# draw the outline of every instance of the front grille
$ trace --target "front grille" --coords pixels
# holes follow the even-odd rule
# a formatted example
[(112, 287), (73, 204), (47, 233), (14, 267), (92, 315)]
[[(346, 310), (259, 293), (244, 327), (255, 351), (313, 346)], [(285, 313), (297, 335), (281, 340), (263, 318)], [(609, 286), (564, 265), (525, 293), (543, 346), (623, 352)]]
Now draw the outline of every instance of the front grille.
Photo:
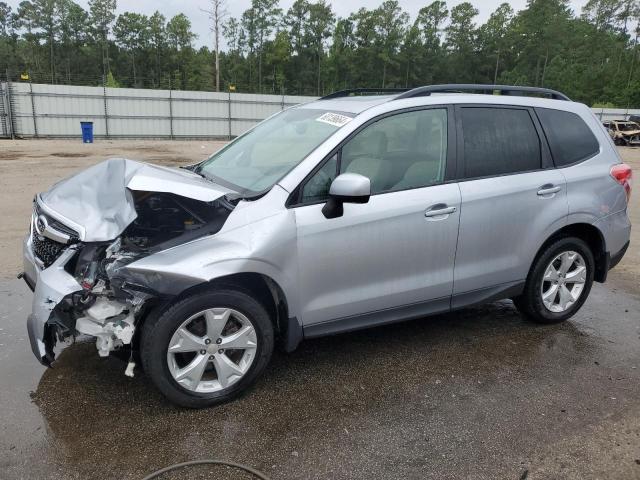
[[(45, 269), (51, 266), (61, 255), (69, 243), (74, 243), (78, 241), (78, 233), (69, 227), (65, 225), (43, 211), (36, 201), (34, 201), (34, 213), (32, 217), (31, 235), (33, 253), (37, 259), (39, 259)], [(44, 233), (48, 235), (57, 232), (62, 238), (66, 234), (70, 239), (62, 243), (39, 233)]]
[(34, 251), (35, 256), (43, 262), (45, 268), (48, 268), (62, 253), (65, 246), (62, 244), (45, 237), (41, 237), (34, 232), (32, 239), (33, 253)]
[(41, 215), (45, 216), (50, 227), (58, 231), (67, 235), (73, 239), (78, 239), (78, 233), (74, 230), (67, 226), (63, 224), (49, 215), (43, 212), (43, 211), (37, 203), (35, 203), (35, 216), (37, 217)]

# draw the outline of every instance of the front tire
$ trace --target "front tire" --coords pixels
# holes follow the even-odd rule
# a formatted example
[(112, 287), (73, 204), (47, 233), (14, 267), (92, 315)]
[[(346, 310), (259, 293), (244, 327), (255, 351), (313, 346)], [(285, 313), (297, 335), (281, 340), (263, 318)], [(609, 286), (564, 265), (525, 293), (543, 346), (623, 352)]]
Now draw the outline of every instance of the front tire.
[(595, 265), (593, 254), (589, 246), (581, 239), (574, 237), (564, 237), (553, 242), (536, 258), (528, 276), (523, 294), (513, 300), (517, 308), (525, 317), (538, 323), (549, 324), (562, 322), (572, 317), (582, 306), (586, 300), (593, 284)]
[(254, 383), (267, 366), (273, 352), (274, 338), (273, 327), (267, 311), (262, 304), (243, 291), (227, 288), (198, 291), (172, 305), (156, 318), (152, 318), (144, 325), (141, 342), (141, 355), (144, 369), (160, 392), (173, 403), (187, 408), (202, 408), (226, 402), (238, 396)]

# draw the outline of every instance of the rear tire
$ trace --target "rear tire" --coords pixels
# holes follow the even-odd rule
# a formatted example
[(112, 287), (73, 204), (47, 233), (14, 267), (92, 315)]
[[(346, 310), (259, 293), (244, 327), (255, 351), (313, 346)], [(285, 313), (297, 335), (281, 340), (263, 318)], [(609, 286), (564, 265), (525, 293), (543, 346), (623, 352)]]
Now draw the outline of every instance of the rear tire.
[(230, 288), (198, 291), (172, 305), (159, 315), (149, 319), (143, 328), (141, 343), (141, 355), (144, 370), (164, 396), (177, 405), (190, 408), (202, 408), (224, 403), (237, 397), (253, 385), (267, 365), (273, 352), (274, 336), (271, 320), (264, 306), (246, 292)]
[(552, 242), (538, 256), (532, 266), (525, 285), (524, 292), (518, 297), (513, 299), (514, 303), (523, 316), (538, 323), (549, 324), (558, 323), (566, 320), (573, 316), (582, 306), (587, 299), (593, 283), (595, 268), (594, 256), (589, 246), (582, 240), (576, 237), (563, 237)]

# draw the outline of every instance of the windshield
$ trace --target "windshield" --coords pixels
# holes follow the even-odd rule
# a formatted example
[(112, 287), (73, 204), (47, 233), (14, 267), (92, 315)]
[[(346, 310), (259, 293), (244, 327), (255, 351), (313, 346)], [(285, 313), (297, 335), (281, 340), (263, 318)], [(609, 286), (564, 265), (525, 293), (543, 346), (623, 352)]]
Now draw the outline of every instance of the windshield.
[(350, 121), (353, 115), (314, 109), (294, 108), (283, 112), (262, 123), (206, 160), (198, 166), (197, 172), (214, 181), (238, 190), (242, 193), (251, 192), (262, 192), (270, 188), (317, 147), (341, 127)]

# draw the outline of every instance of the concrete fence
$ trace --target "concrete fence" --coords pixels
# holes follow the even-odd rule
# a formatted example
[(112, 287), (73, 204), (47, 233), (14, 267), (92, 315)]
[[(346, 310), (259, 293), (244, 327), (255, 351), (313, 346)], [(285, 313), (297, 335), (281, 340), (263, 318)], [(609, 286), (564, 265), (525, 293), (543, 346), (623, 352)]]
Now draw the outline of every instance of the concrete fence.
[[(135, 89), (76, 86), (6, 82), (0, 84), (0, 138), (57, 138), (80, 137), (80, 121), (90, 121), (94, 123), (94, 136), (98, 138), (164, 138), (168, 139), (193, 138), (232, 138), (241, 134), (263, 119), (292, 105), (312, 101), (316, 97), (267, 95), (167, 90)], [(632, 114), (640, 114), (640, 110), (598, 109), (593, 110), (602, 120), (615, 119), (625, 119)]]
[(0, 85), (0, 137), (11, 138), (60, 138), (81, 136), (80, 122), (89, 121), (94, 123), (94, 136), (98, 138), (232, 138), (241, 134), (263, 119), (290, 106), (310, 101), (316, 97), (245, 94), (166, 90), (110, 88), (6, 82)]

